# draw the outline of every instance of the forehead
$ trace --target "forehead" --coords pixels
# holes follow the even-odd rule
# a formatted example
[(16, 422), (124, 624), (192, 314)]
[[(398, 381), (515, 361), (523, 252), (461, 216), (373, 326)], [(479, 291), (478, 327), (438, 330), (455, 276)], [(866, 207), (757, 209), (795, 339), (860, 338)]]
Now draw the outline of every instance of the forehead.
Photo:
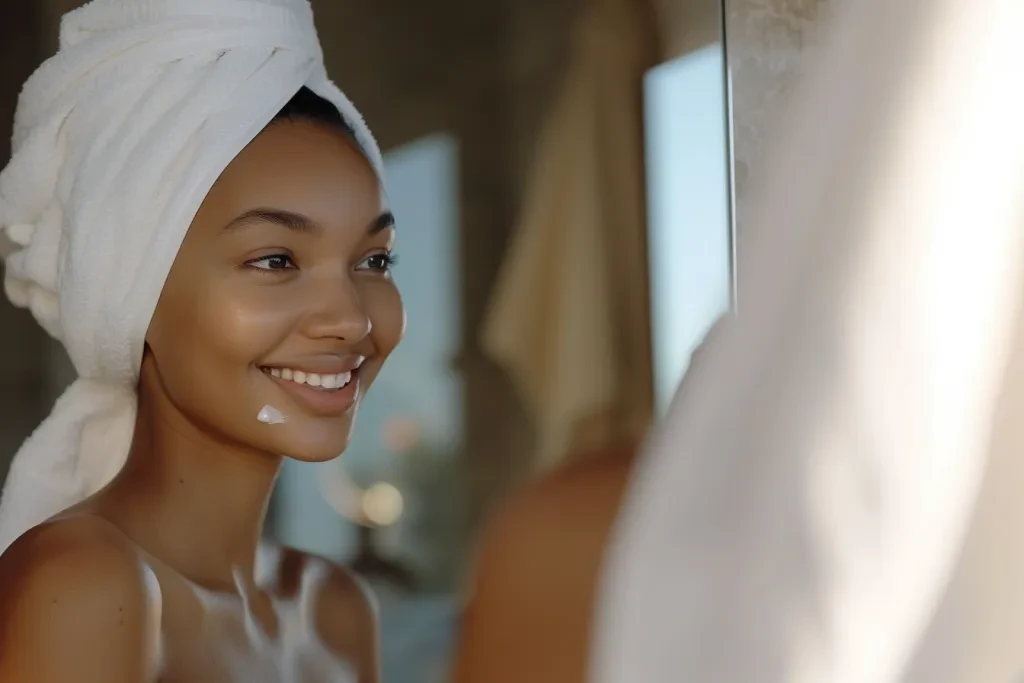
[(229, 165), (212, 188), (197, 215), (196, 222), (225, 224), (254, 207), (270, 207), (299, 213), (325, 225), (353, 222), (365, 226), (387, 208), (383, 192), (374, 170), (354, 141), (343, 132), (318, 123), (296, 120), (274, 123), (253, 140)]

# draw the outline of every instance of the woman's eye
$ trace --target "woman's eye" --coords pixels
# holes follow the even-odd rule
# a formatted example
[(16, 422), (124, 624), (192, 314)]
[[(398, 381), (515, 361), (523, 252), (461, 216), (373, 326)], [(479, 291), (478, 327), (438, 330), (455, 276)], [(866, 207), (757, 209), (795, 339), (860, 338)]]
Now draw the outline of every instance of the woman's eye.
[(374, 270), (380, 272), (388, 272), (394, 266), (397, 261), (396, 256), (389, 252), (381, 252), (370, 255), (359, 264), (358, 269)]
[(247, 262), (247, 265), (258, 270), (286, 270), (295, 268), (295, 264), (290, 256), (281, 254), (267, 256)]

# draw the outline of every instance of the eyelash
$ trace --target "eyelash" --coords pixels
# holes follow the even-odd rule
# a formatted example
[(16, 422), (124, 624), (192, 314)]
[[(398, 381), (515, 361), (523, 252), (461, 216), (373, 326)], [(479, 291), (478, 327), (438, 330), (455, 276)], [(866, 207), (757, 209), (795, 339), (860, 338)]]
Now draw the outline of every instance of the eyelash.
[(390, 251), (385, 251), (372, 254), (362, 261), (365, 262), (371, 260), (369, 259), (379, 258), (383, 259), (383, 264), (381, 268), (372, 268), (378, 272), (388, 272), (395, 267), (398, 261), (398, 255)]
[[(245, 266), (253, 270), (267, 274), (296, 269), (297, 268), (292, 257), (287, 254), (271, 254), (266, 256), (246, 262)], [(378, 272), (385, 273), (394, 268), (398, 261), (398, 256), (390, 251), (372, 254), (359, 263), (363, 263), (372, 259), (383, 259), (384, 261), (381, 267), (370, 269)], [(278, 261), (282, 260), (286, 261), (289, 265), (285, 267), (278, 268), (270, 267), (261, 267), (255, 264), (273, 261)]]
[[(294, 262), (291, 256), (287, 254), (272, 254), (246, 262), (245, 266), (253, 270), (267, 273), (271, 273), (277, 271), (290, 270), (295, 268)], [(258, 266), (257, 264), (274, 261), (280, 261), (285, 260), (289, 265), (283, 268), (263, 267)]]

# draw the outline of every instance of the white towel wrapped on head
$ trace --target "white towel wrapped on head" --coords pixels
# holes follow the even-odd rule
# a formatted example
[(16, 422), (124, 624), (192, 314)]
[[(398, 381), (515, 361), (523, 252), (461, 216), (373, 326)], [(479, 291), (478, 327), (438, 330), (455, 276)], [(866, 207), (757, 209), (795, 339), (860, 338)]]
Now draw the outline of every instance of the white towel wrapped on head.
[(28, 308), (45, 329), (64, 344), (80, 376), (15, 456), (0, 502), (0, 553), (25, 531), (103, 487), (121, 467), (127, 455), (134, 426), (137, 383), (145, 335), (166, 278), (189, 225), (210, 188), (229, 163), (304, 85), (336, 106), (379, 175), (383, 169), (377, 145), (353, 105), (327, 78), (308, 0), (94, 0), (62, 19), (59, 53), (43, 64), (25, 85), (16, 112), (12, 159), (0, 176), (0, 229), (16, 247), (6, 258), (5, 289), (13, 304)]

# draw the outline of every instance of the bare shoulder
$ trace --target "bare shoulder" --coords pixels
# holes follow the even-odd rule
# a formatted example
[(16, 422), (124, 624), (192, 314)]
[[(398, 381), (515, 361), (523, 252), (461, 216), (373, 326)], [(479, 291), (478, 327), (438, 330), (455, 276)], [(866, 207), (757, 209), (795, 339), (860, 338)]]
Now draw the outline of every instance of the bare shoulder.
[[(513, 581), (525, 581), (534, 579), (523, 570), (529, 568), (547, 580), (553, 577), (551, 564), (559, 566), (582, 559), (596, 562), (619, 510), (635, 459), (631, 448), (593, 454), (563, 467), (533, 481), (511, 495), (495, 512), (484, 531), (479, 561), (479, 571), (502, 576)], [(575, 584), (572, 573), (556, 572)]]
[(565, 681), (582, 680), (585, 676), (593, 598), (606, 547), (634, 461), (631, 450), (595, 454), (534, 480), (510, 496), (493, 514), (481, 537), (472, 592), (465, 611), (456, 660), (455, 682), (486, 681), (493, 683)]
[(0, 683), (12, 683), (31, 680), (36, 683), (98, 682), (113, 683), (154, 680), (161, 608), (160, 592), (152, 573), (129, 542), (116, 528), (99, 518), (82, 516), (45, 523), (25, 534), (0, 557)]
[(375, 646), (379, 618), (377, 601), (369, 585), (347, 568), (325, 560), (318, 560), (326, 563), (326, 578), (321, 591), (318, 624), (326, 641), (334, 647), (352, 653)]
[(319, 576), (323, 579), (315, 584), (315, 628), (325, 645), (340, 658), (356, 668), (360, 683), (376, 683), (379, 679), (379, 666), (378, 609), (376, 599), (369, 585), (349, 569), (316, 555), (292, 549), (281, 549), (277, 591), (284, 596), (293, 595), (302, 588), (303, 577), (309, 575)]

